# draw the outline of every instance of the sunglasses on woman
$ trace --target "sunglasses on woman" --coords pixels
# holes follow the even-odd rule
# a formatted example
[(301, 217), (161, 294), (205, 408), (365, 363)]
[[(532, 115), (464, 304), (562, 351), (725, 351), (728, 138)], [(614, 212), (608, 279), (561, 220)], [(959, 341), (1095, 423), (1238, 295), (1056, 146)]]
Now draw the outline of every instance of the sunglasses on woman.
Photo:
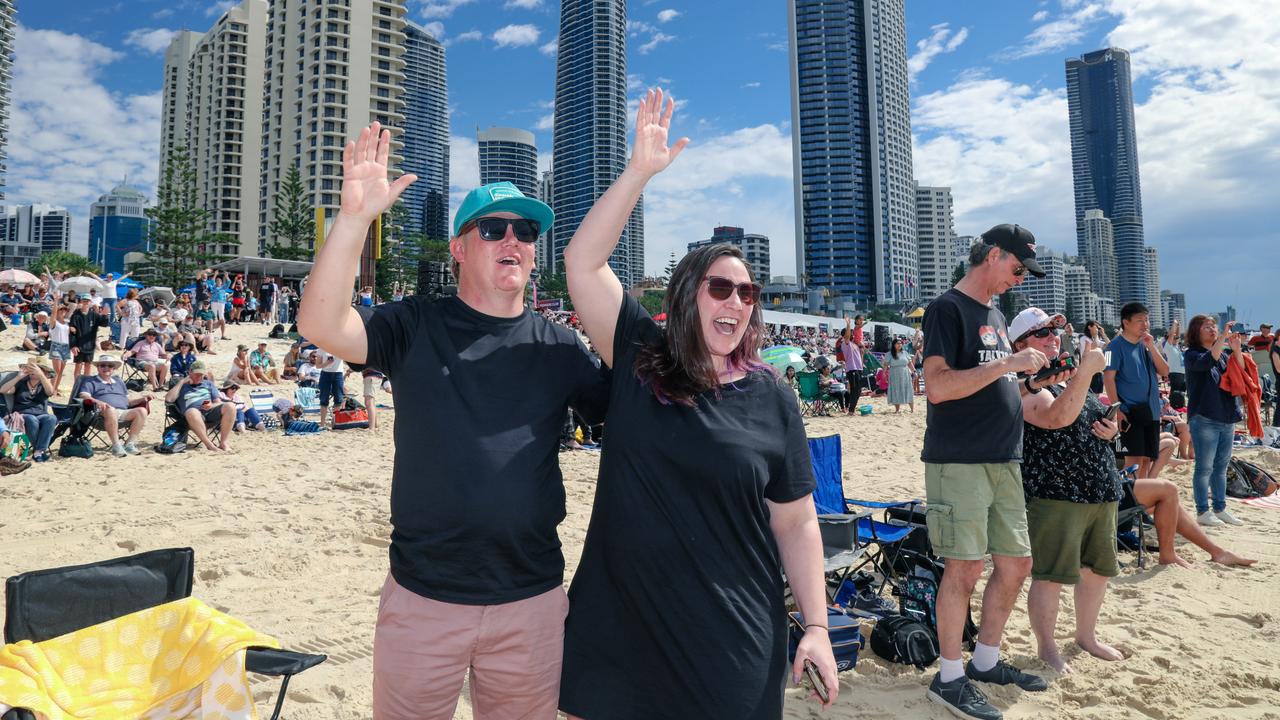
[(746, 305), (754, 305), (758, 299), (761, 291), (761, 285), (754, 283), (745, 283), (735, 284), (731, 279), (718, 276), (708, 276), (704, 278), (707, 282), (709, 295), (714, 299), (720, 301), (727, 300), (735, 289), (742, 303)]
[(511, 227), (517, 240), (527, 243), (535, 242), (540, 232), (540, 226), (538, 222), (522, 218), (514, 219), (491, 217), (485, 217), (466, 223), (462, 229), (462, 234), (469, 232), (472, 227), (478, 228), (480, 237), (487, 241), (500, 241), (506, 236), (507, 228)]
[(1062, 335), (1062, 329), (1047, 327), (1028, 333), (1027, 337), (1034, 337), (1040, 339), (1044, 339), (1054, 335), (1056, 337)]

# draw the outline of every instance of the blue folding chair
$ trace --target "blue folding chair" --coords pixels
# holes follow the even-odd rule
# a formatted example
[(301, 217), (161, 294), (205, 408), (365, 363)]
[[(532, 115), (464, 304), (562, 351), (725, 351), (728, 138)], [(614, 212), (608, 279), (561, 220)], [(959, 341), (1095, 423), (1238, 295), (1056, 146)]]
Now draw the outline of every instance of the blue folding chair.
[[(887, 502), (857, 500), (845, 497), (842, 482), (842, 454), (839, 434), (808, 439), (813, 467), (817, 481), (814, 498), (819, 515), (857, 513), (856, 530), (856, 543), (866, 550), (859, 565), (849, 567), (841, 581), (870, 564), (880, 576), (877, 593), (888, 583), (897, 588), (894, 577), (900, 573), (898, 555), (909, 537), (924, 525), (911, 519), (923, 517), (922, 502), (918, 500)], [(884, 510), (883, 519), (878, 521), (872, 517), (874, 510)]]

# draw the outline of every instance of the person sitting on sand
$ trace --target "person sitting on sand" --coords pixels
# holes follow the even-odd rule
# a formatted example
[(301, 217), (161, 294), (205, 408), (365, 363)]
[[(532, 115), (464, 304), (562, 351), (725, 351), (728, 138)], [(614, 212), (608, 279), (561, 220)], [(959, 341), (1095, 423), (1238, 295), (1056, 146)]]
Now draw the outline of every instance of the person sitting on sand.
[(312, 350), (307, 356), (307, 360), (298, 366), (297, 372), (298, 384), (302, 387), (317, 387), (321, 376), (321, 357), (320, 352), (316, 350)]
[(241, 385), (229, 380), (224, 380), (220, 389), (221, 400), (232, 404), (235, 408), (235, 422), (232, 430), (237, 433), (243, 432), (245, 429), (261, 431), (266, 429), (265, 423), (254, 408), (249, 406), (237, 395)]
[(280, 382), (279, 370), (276, 366), (275, 362), (267, 348), (267, 342), (263, 341), (258, 343), (257, 349), (250, 353), (249, 359), (250, 371), (256, 381), (262, 384), (274, 384)]
[(248, 356), (249, 350), (248, 345), (240, 344), (237, 348), (235, 356), (232, 358), (231, 367), (224, 379), (226, 381), (240, 383), (248, 385), (254, 385), (258, 384), (252, 373)]
[[(1105, 408), (1089, 389), (1092, 376), (1107, 366), (1102, 350), (1093, 347), (1082, 354), (1078, 372), (1063, 384), (1022, 393), (1024, 428), (1022, 475), (1026, 499), (1026, 514), (1032, 554), (1032, 581), (1028, 596), (1029, 613), (1041, 660), (1062, 674), (1072, 671), (1056, 647), (1055, 630), (1062, 584), (1074, 586), (1076, 622), (1075, 643), (1102, 660), (1119, 661), (1124, 655), (1096, 638), (1095, 628), (1109, 579), (1119, 573), (1115, 539), (1118, 507), (1122, 492), (1111, 443), (1119, 428), (1115, 422), (1104, 418)], [(1061, 352), (1059, 336), (1066, 318), (1031, 307), (1018, 314), (1008, 328), (1015, 352), (1031, 347), (1052, 359)]]
[[(166, 395), (166, 403), (176, 403), (187, 422), (189, 428), (206, 449), (217, 452), (230, 451), (229, 439), (236, 416), (234, 404), (222, 400), (217, 387), (206, 375), (207, 369), (203, 361), (197, 361), (191, 366), (186, 381), (173, 386)], [(215, 446), (209, 437), (207, 428), (216, 424), (220, 429), (220, 444)]]

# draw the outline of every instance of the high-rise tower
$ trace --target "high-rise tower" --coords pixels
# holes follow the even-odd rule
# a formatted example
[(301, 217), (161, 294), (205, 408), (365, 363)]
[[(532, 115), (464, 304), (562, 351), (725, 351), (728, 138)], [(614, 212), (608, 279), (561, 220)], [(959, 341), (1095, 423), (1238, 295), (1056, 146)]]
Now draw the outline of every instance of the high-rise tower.
[(180, 31), (173, 36), (165, 53), (163, 80), (161, 122), (161, 142), (158, 178), (163, 178), (168, 157), (178, 148), (189, 150), (188, 128), (190, 101), (190, 61), (203, 34), (191, 31)]
[(903, 0), (788, 0), (791, 62), (793, 151), (796, 221), (797, 269), (806, 275), (810, 286), (827, 287), (859, 302), (894, 302), (918, 296), (916, 197), (913, 176), (904, 4)]
[(12, 0), (0, 0), (0, 201), (4, 201), (7, 170), (7, 151), (10, 108), (11, 101), (10, 92), (16, 23), (16, 10)]
[(915, 199), (917, 220), (919, 284), (916, 288), (920, 299), (927, 302), (946, 292), (951, 287), (951, 277), (955, 267), (955, 239), (952, 192), (950, 187), (917, 186)]
[[(1118, 285), (1117, 294), (1111, 296), (1119, 303), (1148, 300), (1141, 194), (1129, 57), (1129, 52), (1116, 47), (1083, 54), (1082, 58), (1066, 60), (1066, 72), (1075, 202), (1075, 215), (1080, 253), (1084, 253), (1086, 212), (1099, 209), (1112, 225)], [(1090, 263), (1091, 275), (1095, 267)]]
[[(551, 235), (552, 269), (562, 268), (563, 250), (591, 207), (623, 170), (627, 161), (626, 56), (626, 0), (562, 0), (557, 57), (553, 143), (553, 195), (549, 203), (557, 215)], [(629, 287), (643, 277), (643, 204), (640, 200), (609, 262), (624, 286)]]
[(405, 62), (404, 161), (401, 167), (402, 172), (416, 174), (419, 179), (403, 193), (401, 201), (409, 211), (405, 230), (419, 232), (434, 240), (448, 240), (450, 152), (446, 53), (443, 45), (423, 28), (411, 22), (406, 22)]

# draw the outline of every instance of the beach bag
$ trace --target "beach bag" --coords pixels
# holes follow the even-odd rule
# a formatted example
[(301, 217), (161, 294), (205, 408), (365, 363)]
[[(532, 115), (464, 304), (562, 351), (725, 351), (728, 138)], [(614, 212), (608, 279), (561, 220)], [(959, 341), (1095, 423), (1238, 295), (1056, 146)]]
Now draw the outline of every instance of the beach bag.
[(339, 430), (365, 428), (369, 428), (369, 422), (367, 412), (364, 408), (350, 410), (345, 409), (334, 411), (334, 415), (333, 430)]
[(146, 388), (146, 379), (142, 378), (135, 378), (130, 380), (126, 381), (125, 385), (128, 390), (134, 392), (143, 392)]
[(28, 435), (21, 431), (15, 431), (11, 428), (10, 433), (10, 443), (4, 448), (3, 456), (19, 463), (24, 461), (28, 461), (33, 453), (33, 445)]
[(299, 420), (294, 420), (288, 424), (285, 435), (295, 435), (319, 433), (323, 430), (318, 423), (313, 421)]
[(59, 457), (70, 457), (89, 458), (93, 457), (94, 451), (87, 437), (83, 435), (78, 436), (68, 436), (63, 438), (60, 443), (58, 453)]
[(285, 328), (283, 324), (275, 324), (269, 333), (268, 337), (271, 339), (280, 339), (284, 337), (285, 333)]
[(169, 428), (164, 434), (161, 442), (155, 446), (155, 451), (164, 454), (174, 454), (184, 452), (187, 448), (186, 441), (186, 433), (180, 431), (176, 428)]
[[(861, 630), (860, 618), (848, 616), (840, 607), (827, 607), (828, 632), (838, 672), (850, 670), (856, 665), (859, 652), (865, 645), (865, 638)], [(790, 635), (788, 653), (788, 662), (794, 662), (796, 650), (805, 633), (804, 622), (799, 612), (789, 614)]]
[(913, 665), (919, 669), (932, 665), (940, 655), (936, 633), (922, 622), (906, 616), (898, 615), (884, 618), (877, 621), (870, 638), (871, 648), (875, 654), (890, 662)]
[(1267, 472), (1253, 463), (1237, 458), (1232, 458), (1227, 469), (1227, 495), (1238, 498), (1247, 498), (1269, 496), (1276, 492), (1278, 485), (1276, 480)]

